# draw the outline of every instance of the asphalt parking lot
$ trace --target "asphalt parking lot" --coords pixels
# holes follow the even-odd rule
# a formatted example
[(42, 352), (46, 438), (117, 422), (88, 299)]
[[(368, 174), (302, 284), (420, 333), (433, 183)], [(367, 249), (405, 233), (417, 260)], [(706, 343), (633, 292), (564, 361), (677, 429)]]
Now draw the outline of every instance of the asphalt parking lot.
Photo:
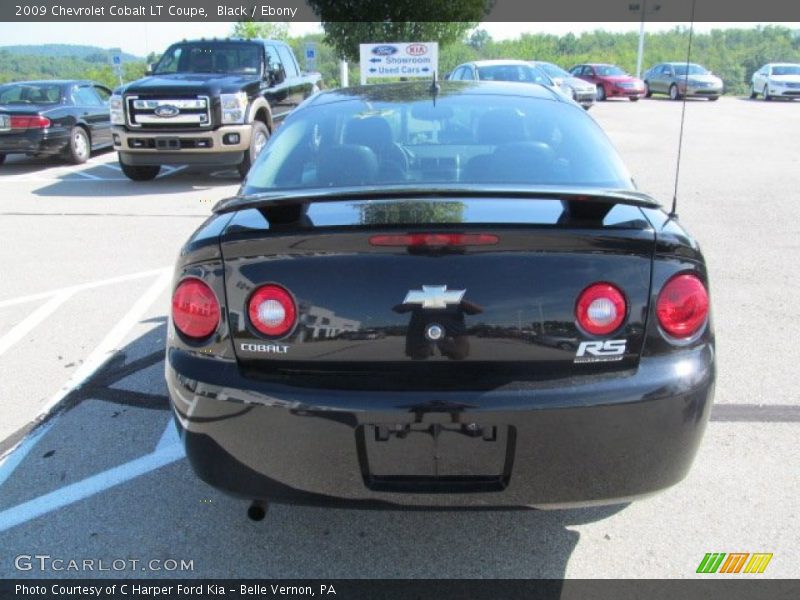
[[(0, 454), (7, 454), (0, 467), (0, 577), (85, 576), (323, 578), (346, 577), (660, 578), (692, 576), (706, 552), (773, 553), (763, 577), (796, 578), (800, 543), (800, 452), (800, 399), (797, 390), (800, 223), (800, 152), (800, 102), (766, 102), (724, 97), (719, 102), (687, 101), (678, 209), (681, 220), (701, 242), (709, 264), (718, 353), (716, 404), (698, 457), (686, 481), (658, 495), (625, 506), (565, 511), (368, 511), (271, 506), (266, 519), (258, 524), (246, 519), (247, 502), (227, 498), (193, 477), (169, 418), (163, 374), (163, 352), (172, 262), (186, 236), (208, 216), (212, 204), (238, 188), (235, 172), (170, 169), (150, 183), (131, 183), (119, 172), (114, 152), (99, 153), (78, 169), (55, 161), (10, 157), (0, 169)], [(621, 152), (641, 188), (667, 204), (672, 200), (681, 103), (654, 100), (604, 102), (590, 110)], [(19, 571), (14, 557), (38, 554), (60, 559), (139, 560), (138, 566), (122, 572)], [(165, 570), (170, 561), (192, 561), (192, 570)]]

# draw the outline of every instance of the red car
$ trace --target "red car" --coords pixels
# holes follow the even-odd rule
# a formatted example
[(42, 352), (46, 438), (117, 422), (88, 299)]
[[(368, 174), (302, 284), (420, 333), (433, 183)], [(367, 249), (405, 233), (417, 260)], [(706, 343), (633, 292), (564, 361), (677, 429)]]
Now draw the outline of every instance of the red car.
[(570, 72), (573, 76), (595, 84), (597, 91), (597, 100), (602, 101), (614, 97), (626, 97), (632, 101), (636, 101), (645, 94), (645, 87), (643, 81), (628, 74), (618, 66), (605, 64), (581, 64), (573, 67)]

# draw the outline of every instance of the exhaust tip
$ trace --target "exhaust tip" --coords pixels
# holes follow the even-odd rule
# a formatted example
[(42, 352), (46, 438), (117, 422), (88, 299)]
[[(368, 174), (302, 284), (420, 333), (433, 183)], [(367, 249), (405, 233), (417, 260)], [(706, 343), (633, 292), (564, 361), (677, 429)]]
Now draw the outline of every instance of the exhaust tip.
[(266, 504), (260, 501), (253, 501), (247, 511), (247, 515), (249, 519), (255, 522), (262, 521), (265, 517), (267, 508)]

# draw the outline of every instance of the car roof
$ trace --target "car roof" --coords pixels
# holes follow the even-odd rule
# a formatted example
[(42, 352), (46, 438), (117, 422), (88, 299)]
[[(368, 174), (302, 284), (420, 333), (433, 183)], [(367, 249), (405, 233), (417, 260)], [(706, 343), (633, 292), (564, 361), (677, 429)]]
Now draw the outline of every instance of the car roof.
[(776, 62), (774, 63), (767, 63), (766, 67), (767, 66), (800, 66), (800, 63), (780, 62)]
[(521, 65), (530, 66), (530, 61), (521, 60), (515, 59), (488, 59), (486, 60), (471, 61), (471, 63), (478, 67), (488, 66), (503, 65)]
[[(318, 93), (309, 100), (307, 105), (321, 105), (348, 100), (376, 101), (404, 103), (428, 99), (432, 97), (430, 80), (419, 82), (410, 82), (375, 84), (327, 90)], [(538, 83), (494, 81), (490, 82), (441, 80), (437, 82), (439, 87), (438, 96), (448, 95), (477, 96), (483, 95), (518, 96), (569, 103), (568, 99), (548, 87)]]
[(172, 44), (195, 43), (237, 43), (272, 44), (287, 45), (285, 41), (278, 40), (255, 38), (250, 39), (237, 37), (230, 37), (226, 38), (207, 38), (183, 39)]

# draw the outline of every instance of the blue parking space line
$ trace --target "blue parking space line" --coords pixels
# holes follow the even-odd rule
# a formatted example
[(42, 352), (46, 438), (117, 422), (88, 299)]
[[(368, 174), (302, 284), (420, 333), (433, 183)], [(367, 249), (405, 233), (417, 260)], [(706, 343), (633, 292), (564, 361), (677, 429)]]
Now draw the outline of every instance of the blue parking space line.
[(170, 418), (162, 435), (157, 444), (155, 451), (158, 451), (169, 446), (180, 443), (180, 439), (177, 428), (173, 419)]
[(119, 466), (102, 472), (29, 501), (0, 512), (0, 533), (11, 528), (104, 491), (179, 460), (185, 456), (182, 444), (173, 444)]
[(30, 435), (24, 439), (16, 448), (9, 453), (0, 465), (0, 485), (1, 487), (18, 466), (46, 433), (51, 427), (54, 421), (51, 420), (37, 429)]

